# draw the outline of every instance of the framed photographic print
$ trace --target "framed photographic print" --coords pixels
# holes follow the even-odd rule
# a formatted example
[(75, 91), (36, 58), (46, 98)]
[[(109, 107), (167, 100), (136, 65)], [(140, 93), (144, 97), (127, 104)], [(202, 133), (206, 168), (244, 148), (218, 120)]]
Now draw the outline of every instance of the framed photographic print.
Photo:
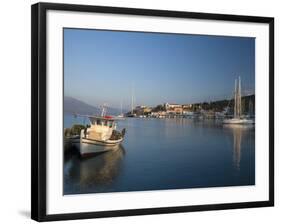
[(138, 215), (273, 206), (274, 200), (274, 18), (142, 9), (44, 3), (39, 3), (32, 6), (32, 218), (38, 221), (44, 221)]

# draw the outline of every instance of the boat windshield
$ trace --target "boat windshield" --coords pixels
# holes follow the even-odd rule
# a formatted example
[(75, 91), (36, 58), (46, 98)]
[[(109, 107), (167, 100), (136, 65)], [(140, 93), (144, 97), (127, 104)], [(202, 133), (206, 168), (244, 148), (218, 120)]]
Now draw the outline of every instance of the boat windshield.
[(92, 124), (95, 125), (106, 126), (110, 128), (112, 128), (114, 124), (114, 121), (110, 120), (96, 119), (90, 119)]
[(111, 129), (113, 126), (113, 121), (108, 121), (108, 125)]
[(103, 125), (108, 127), (111, 128), (113, 127), (113, 121), (109, 121), (105, 120), (103, 123)]

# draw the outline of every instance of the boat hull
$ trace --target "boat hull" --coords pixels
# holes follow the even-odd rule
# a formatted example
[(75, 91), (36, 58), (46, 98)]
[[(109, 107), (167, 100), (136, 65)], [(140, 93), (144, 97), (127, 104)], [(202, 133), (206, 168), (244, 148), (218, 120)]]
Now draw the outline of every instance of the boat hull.
[(123, 138), (116, 140), (98, 141), (93, 139), (81, 138), (79, 145), (77, 144), (76, 143), (76, 147), (79, 148), (80, 155), (83, 157), (93, 154), (98, 153), (114, 150), (118, 149), (119, 147), (119, 146), (123, 140)]
[(236, 124), (240, 125), (247, 124), (255, 124), (255, 121), (251, 119), (238, 119), (234, 118), (232, 119), (225, 119), (223, 122), (223, 124)]

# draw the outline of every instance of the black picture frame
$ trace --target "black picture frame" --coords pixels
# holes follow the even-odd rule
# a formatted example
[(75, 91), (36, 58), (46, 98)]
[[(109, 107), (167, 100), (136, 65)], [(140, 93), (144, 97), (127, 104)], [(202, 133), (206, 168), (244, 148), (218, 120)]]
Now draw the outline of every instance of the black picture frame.
[[(32, 40), (31, 57), (32, 61), (31, 68), (32, 77), (31, 90), (32, 101), (31, 110), (32, 143), (31, 168), (31, 173), (32, 177), (31, 184), (31, 218), (38, 221), (47, 221), (77, 219), (125, 216), (153, 214), (187, 212), (213, 210), (274, 206), (274, 18), (268, 17), (260, 17), (233, 15), (188, 12), (178, 11), (171, 11), (144, 9), (111, 7), (81, 5), (65, 4), (43, 3), (32, 4), (31, 23), (32, 28), (31, 32)], [(269, 122), (269, 201), (264, 201), (203, 205), (152, 208), (93, 212), (62, 214), (58, 214), (50, 215), (46, 214), (46, 140), (47, 116), (46, 111), (47, 109), (46, 100), (46, 15), (47, 10), (59, 10), (81, 12), (93, 12), (108, 13), (130, 15), (155, 16), (182, 18), (244, 22), (249, 22), (269, 24)]]

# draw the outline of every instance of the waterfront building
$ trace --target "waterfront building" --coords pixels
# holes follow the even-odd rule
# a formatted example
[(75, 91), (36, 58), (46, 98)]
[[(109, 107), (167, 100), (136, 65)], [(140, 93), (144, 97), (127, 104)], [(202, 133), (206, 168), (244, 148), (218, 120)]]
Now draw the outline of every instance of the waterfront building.
[(180, 104), (173, 104), (167, 103), (166, 102), (165, 107), (167, 114), (183, 114), (183, 106)]

